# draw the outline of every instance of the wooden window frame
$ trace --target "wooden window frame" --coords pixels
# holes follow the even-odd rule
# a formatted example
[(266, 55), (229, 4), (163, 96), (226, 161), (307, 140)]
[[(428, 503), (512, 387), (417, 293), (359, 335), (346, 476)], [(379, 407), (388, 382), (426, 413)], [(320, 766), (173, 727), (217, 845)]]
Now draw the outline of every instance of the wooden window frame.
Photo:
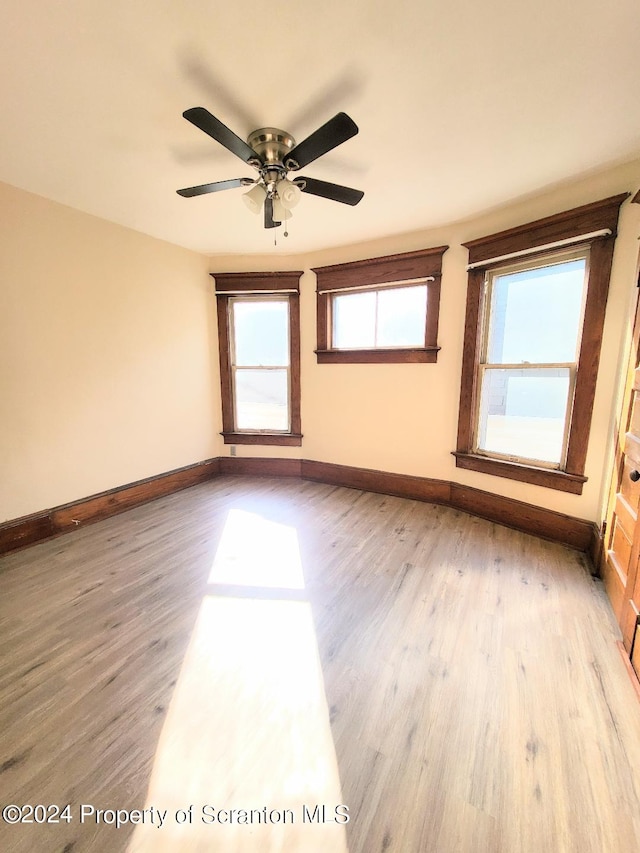
[[(317, 347), (315, 351), (318, 364), (361, 363), (435, 363), (440, 348), (437, 343), (442, 257), (448, 246), (442, 246), (428, 249), (329, 266), (312, 268), (317, 278)], [(426, 326), (424, 346), (408, 347), (337, 349), (332, 346), (332, 297), (338, 293), (361, 292), (373, 292), (395, 287), (409, 286), (426, 283), (427, 290)]]
[[(222, 434), (225, 444), (296, 446), (302, 445), (301, 420), (300, 353), (300, 313), (299, 296), (301, 271), (238, 273), (209, 273), (215, 279), (218, 320), (218, 334), (223, 426)], [(231, 351), (230, 302), (235, 296), (265, 298), (272, 296), (286, 297), (289, 305), (289, 325), (290, 429), (286, 431), (262, 431), (236, 430), (235, 425), (235, 411), (231, 365)]]
[[(629, 195), (625, 193), (463, 244), (469, 251), (469, 269), (458, 426), (457, 448), (454, 452), (457, 467), (580, 495), (587, 478), (584, 474), (614, 247), (620, 205)], [(583, 322), (565, 459), (562, 470), (493, 458), (473, 452), (480, 388), (480, 364), (484, 320), (485, 280), (488, 273), (505, 266), (508, 261), (530, 260), (534, 263), (547, 256), (552, 257), (561, 248), (578, 248), (582, 246), (590, 252)]]

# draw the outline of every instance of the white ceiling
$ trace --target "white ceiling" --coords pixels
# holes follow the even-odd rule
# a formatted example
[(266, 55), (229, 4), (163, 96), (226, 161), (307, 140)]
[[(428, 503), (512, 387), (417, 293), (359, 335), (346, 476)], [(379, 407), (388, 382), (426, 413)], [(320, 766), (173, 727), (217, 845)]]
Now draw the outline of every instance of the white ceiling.
[[(525, 0), (440, 0), (297, 0), (284, 4), (199, 0), (4, 0), (0, 87), (3, 120), (0, 141), (0, 180), (165, 240), (205, 253), (305, 252), (435, 226), (471, 216), (565, 180), (640, 155), (640, 5), (637, 0)], [(303, 174), (365, 190), (364, 200), (354, 208), (304, 194), (285, 239), (279, 232), (278, 244), (241, 202), (241, 189), (189, 199), (176, 196), (177, 188), (252, 174), (245, 164), (182, 118), (183, 110), (203, 105), (244, 139), (252, 129), (268, 125), (285, 128), (299, 141), (339, 111), (346, 111), (360, 127), (360, 134), (307, 167)]]

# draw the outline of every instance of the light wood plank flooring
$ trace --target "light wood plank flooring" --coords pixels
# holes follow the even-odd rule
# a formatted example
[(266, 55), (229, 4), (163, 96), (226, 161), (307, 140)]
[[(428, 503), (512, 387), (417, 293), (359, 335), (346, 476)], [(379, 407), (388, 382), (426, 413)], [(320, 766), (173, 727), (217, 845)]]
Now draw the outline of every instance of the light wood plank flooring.
[(581, 554), (446, 508), (298, 480), (222, 477), (0, 560), (0, 804), (70, 804), (70, 822), (0, 825), (0, 850), (21, 852), (218, 851), (225, 853), (478, 853), (634, 853), (640, 849), (640, 706), (615, 644), (618, 634), (601, 582), (591, 579)]

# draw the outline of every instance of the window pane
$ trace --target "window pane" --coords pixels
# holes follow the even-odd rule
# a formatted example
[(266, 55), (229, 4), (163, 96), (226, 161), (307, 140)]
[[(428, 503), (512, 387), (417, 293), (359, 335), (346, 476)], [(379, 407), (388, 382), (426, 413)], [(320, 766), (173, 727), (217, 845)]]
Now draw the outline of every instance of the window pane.
[(236, 428), (242, 430), (272, 430), (285, 431), (289, 429), (288, 394), (288, 370), (258, 370), (236, 369), (235, 378)]
[(425, 340), (425, 332), (427, 289), (425, 284), (421, 286), (383, 290), (378, 292), (378, 327), (376, 345), (382, 347), (417, 346), (424, 346)]
[(479, 426), (478, 449), (507, 456), (541, 461), (553, 464), (561, 464), (570, 378), (568, 368), (490, 369), (483, 370)]
[(493, 281), (487, 364), (532, 362), (536, 363), (576, 362), (586, 261), (582, 258), (535, 269), (495, 276)]
[(372, 292), (346, 294), (333, 297), (333, 347), (341, 349), (372, 348), (375, 344), (375, 330), (376, 294)]
[(333, 347), (340, 349), (348, 349), (385, 347), (424, 346), (427, 291), (426, 285), (338, 295), (333, 297)]
[(235, 364), (241, 366), (287, 366), (289, 362), (288, 302), (284, 300), (238, 300), (232, 302), (233, 318), (233, 328), (235, 336)]

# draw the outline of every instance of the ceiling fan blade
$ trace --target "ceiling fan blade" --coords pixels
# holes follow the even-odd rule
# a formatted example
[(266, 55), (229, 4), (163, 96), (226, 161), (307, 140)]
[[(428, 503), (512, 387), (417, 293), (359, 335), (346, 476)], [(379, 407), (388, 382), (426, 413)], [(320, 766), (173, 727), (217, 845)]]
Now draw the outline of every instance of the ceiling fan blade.
[(280, 226), (282, 222), (274, 221), (273, 216), (273, 199), (269, 197), (265, 198), (264, 211), (264, 228), (274, 228)]
[(215, 182), (177, 190), (178, 194), (183, 197), (191, 197), (249, 185), (254, 183), (252, 179), (239, 178)]
[(292, 169), (296, 169), (304, 167), (329, 151), (343, 143), (358, 133), (358, 128), (351, 118), (343, 112), (340, 112), (291, 150), (286, 156), (286, 167)]
[(301, 178), (295, 178), (294, 183), (300, 186), (301, 191), (353, 206), (357, 205), (364, 196), (364, 192), (344, 186), (310, 178)]
[(182, 116), (245, 162), (251, 164), (253, 160), (260, 162), (260, 158), (252, 148), (203, 107), (196, 107), (186, 110)]

